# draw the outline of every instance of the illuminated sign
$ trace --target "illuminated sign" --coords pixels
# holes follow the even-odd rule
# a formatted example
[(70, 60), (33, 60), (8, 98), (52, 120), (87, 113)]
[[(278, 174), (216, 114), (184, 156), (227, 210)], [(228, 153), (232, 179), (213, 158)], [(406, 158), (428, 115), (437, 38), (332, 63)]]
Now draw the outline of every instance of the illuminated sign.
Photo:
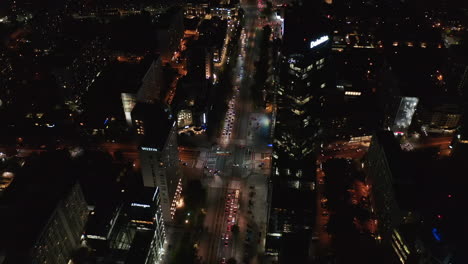
[(157, 148), (145, 147), (141, 147), (142, 150), (149, 151), (153, 151), (157, 152), (159, 150)]
[(327, 36), (323, 36), (315, 40), (310, 42), (310, 47), (311, 49), (320, 45), (328, 41), (329, 39), (330, 38), (326, 35)]
[(137, 203), (133, 203), (130, 205), (136, 207), (149, 208), (150, 206), (151, 205)]

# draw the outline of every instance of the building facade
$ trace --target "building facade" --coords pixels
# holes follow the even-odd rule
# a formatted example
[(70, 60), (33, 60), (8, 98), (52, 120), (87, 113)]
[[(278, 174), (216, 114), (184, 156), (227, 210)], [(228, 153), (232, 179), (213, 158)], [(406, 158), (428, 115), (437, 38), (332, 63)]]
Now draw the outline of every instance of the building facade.
[(88, 209), (79, 183), (76, 183), (65, 197), (59, 201), (57, 205), (38, 238), (33, 248), (32, 259), (32, 263), (36, 264), (43, 263), (67, 263), (71, 257), (73, 252), (81, 246), (80, 241), (88, 216)]
[(400, 224), (403, 216), (400, 208), (395, 197), (395, 190), (396, 178), (401, 177), (403, 169), (400, 158), (401, 154), (401, 150), (399, 144), (391, 131), (379, 131), (372, 137), (370, 146), (365, 160), (366, 182), (372, 186), (372, 202), (376, 210), (376, 214), (378, 218), (378, 229), (386, 241), (390, 238), (393, 228)]
[(161, 206), (164, 220), (170, 222), (175, 214), (176, 204), (179, 200), (182, 189), (182, 176), (180, 172), (177, 139), (177, 129), (176, 120), (169, 107), (159, 103), (160, 104), (137, 104), (132, 112), (132, 117), (134, 121), (134, 126), (141, 139), (139, 151), (143, 181), (144, 187), (159, 188), (158, 194), (161, 200)]
[[(302, 4), (285, 9), (284, 24), (284, 32), (279, 63), (279, 83), (276, 89), (276, 103), (277, 109), (274, 127), (272, 163), (272, 181), (269, 200), (271, 204), (269, 214), (266, 250), (269, 255), (285, 256), (291, 253), (285, 246), (285, 238), (302, 241), (296, 234), (301, 234), (311, 238), (311, 234), (315, 221), (316, 208), (314, 204), (306, 201), (313, 201), (315, 197), (315, 155), (320, 142), (323, 131), (320, 120), (326, 91), (329, 86), (329, 70), (331, 43), (327, 28), (319, 14), (313, 14), (303, 11), (318, 10), (312, 8), (313, 4), (309, 3)], [(306, 23), (312, 27), (304, 27)]]

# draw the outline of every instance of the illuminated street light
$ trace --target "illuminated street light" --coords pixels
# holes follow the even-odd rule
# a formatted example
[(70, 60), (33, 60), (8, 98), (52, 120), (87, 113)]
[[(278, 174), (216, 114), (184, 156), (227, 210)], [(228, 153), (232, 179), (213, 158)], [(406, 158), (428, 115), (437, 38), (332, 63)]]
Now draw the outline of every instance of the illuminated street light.
[(177, 201), (176, 202), (176, 208), (180, 209), (178, 208), (183, 208), (184, 206), (184, 201), (182, 197)]

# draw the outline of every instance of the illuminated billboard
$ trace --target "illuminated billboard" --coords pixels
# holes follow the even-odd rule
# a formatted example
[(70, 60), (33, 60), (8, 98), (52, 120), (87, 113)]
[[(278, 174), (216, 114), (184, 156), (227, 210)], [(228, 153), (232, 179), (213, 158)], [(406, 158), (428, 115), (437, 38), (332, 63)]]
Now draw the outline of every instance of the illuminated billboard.
[(311, 49), (320, 45), (328, 41), (329, 40), (329, 36), (325, 35), (326, 36), (323, 36), (317, 39), (310, 42), (310, 47)]

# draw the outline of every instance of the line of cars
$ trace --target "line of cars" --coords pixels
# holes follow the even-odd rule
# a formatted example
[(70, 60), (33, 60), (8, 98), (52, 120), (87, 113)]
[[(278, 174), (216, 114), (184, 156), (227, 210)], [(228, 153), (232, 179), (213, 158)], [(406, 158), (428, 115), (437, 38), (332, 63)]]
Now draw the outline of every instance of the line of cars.
[(237, 188), (236, 190), (229, 190), (227, 194), (226, 204), (225, 205), (225, 209), (226, 229), (226, 233), (223, 233), (222, 238), (224, 246), (228, 246), (233, 231), (233, 227), (236, 225), (237, 221), (237, 215), (239, 207), (239, 196), (240, 192)]
[(234, 108), (235, 100), (235, 94), (232, 99), (229, 101), (227, 113), (225, 118), (224, 127), (222, 132), (222, 136), (225, 138), (229, 138), (231, 135), (234, 121), (235, 117), (235, 112)]

